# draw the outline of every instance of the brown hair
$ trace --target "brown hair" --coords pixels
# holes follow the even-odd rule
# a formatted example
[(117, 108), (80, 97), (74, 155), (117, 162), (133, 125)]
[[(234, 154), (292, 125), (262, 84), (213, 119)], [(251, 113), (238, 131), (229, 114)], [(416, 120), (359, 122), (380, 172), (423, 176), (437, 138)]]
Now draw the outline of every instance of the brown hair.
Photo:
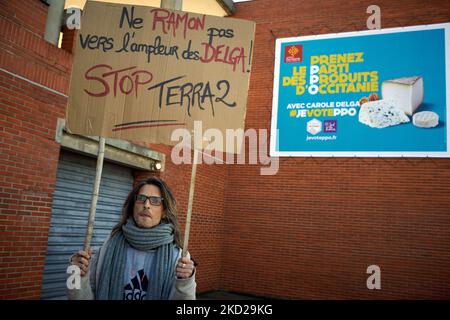
[(121, 219), (119, 223), (112, 228), (111, 236), (122, 230), (122, 225), (125, 225), (128, 217), (133, 217), (133, 213), (136, 196), (144, 185), (152, 185), (156, 186), (160, 189), (163, 200), (162, 204), (165, 211), (165, 216), (161, 219), (161, 223), (171, 223), (174, 227), (174, 241), (181, 249), (182, 245), (181, 234), (178, 219), (178, 214), (176, 206), (176, 200), (172, 192), (166, 183), (157, 177), (152, 177), (138, 184), (128, 195), (123, 206)]

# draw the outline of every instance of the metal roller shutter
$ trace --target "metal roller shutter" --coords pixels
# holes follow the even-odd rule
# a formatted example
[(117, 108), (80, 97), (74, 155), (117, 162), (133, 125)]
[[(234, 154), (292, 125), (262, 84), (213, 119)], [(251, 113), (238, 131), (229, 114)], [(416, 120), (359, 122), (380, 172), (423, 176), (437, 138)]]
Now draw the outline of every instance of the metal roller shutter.
[[(53, 198), (52, 213), (41, 295), (41, 299), (66, 299), (66, 282), (67, 276), (66, 271), (69, 259), (72, 254), (83, 248), (84, 241), (92, 195), (92, 191), (95, 175), (96, 159), (90, 158), (77, 154), (62, 150), (58, 167), (55, 191)], [(104, 162), (94, 228), (94, 233), (91, 245), (95, 252), (103, 243), (109, 235), (113, 226), (118, 223), (124, 201), (133, 185), (133, 178), (131, 169), (111, 163)]]

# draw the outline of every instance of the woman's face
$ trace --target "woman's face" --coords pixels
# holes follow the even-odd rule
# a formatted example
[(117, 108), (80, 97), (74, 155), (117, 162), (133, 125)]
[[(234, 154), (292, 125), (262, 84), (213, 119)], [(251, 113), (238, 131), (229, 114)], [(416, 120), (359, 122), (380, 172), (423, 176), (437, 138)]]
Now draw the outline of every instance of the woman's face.
[[(142, 228), (151, 228), (159, 224), (161, 220), (164, 216), (165, 212), (162, 202), (158, 205), (151, 204), (149, 199), (145, 199), (145, 202), (136, 198), (133, 213), (133, 215), (136, 225)], [(144, 195), (148, 197), (161, 197), (161, 192), (158, 186), (146, 184), (139, 190), (138, 195)]]

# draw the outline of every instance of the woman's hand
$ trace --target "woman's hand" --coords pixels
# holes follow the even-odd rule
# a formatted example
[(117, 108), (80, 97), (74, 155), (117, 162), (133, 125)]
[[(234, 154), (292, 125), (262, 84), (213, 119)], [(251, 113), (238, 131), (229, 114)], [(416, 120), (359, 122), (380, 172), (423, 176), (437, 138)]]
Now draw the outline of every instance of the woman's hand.
[(81, 250), (74, 254), (71, 259), (71, 264), (74, 265), (78, 266), (80, 269), (80, 275), (83, 276), (87, 274), (89, 267), (90, 260), (92, 256), (92, 248), (90, 248), (88, 253), (85, 251)]
[(195, 268), (194, 266), (194, 262), (187, 257), (183, 257), (178, 260), (176, 270), (176, 276), (179, 278), (183, 278), (183, 279), (191, 277), (193, 273)]

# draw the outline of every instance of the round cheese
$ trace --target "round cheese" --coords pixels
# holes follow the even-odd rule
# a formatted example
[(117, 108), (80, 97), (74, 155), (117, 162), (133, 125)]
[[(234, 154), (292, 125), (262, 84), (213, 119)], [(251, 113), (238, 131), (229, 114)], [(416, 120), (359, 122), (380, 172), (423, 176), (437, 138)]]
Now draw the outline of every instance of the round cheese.
[(415, 113), (413, 116), (413, 124), (417, 127), (426, 128), (430, 128), (435, 127), (439, 124), (439, 119), (438, 115), (434, 112), (428, 111), (423, 111), (421, 112)]

